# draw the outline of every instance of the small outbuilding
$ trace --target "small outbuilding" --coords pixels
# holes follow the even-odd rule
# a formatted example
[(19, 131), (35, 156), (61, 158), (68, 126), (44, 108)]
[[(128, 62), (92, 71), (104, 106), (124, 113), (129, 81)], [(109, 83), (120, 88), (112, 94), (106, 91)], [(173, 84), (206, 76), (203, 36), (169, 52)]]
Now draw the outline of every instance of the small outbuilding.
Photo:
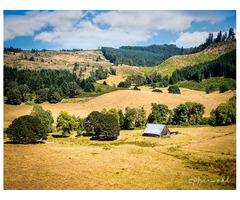
[(160, 124), (155, 124), (147, 123), (147, 126), (142, 136), (158, 137), (161, 137), (170, 135), (171, 133), (167, 127), (166, 125)]

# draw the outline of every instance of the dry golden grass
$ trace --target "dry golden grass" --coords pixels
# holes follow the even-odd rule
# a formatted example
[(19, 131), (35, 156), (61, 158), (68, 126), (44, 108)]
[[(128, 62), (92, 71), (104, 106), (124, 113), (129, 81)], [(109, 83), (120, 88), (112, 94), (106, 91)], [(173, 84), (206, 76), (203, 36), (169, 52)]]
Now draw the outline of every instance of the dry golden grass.
[[(121, 90), (109, 93), (93, 98), (77, 98), (65, 100), (59, 103), (55, 104), (51, 104), (47, 102), (40, 104), (43, 108), (52, 112), (55, 122), (60, 111), (67, 111), (71, 114), (75, 114), (77, 116), (86, 117), (90, 112), (95, 111), (100, 111), (104, 108), (109, 109), (113, 108), (124, 109), (128, 106), (131, 107), (139, 107), (144, 106), (148, 115), (151, 111), (151, 103), (166, 104), (171, 110), (180, 104), (190, 101), (202, 103), (205, 107), (205, 112), (204, 116), (210, 116), (210, 112), (214, 109), (221, 103), (227, 102), (230, 98), (236, 94), (235, 92), (218, 93), (206, 94), (200, 91), (194, 91), (187, 89), (181, 88), (182, 93), (181, 95), (173, 94), (166, 93), (168, 89), (163, 88), (163, 93), (158, 93), (147, 91)], [(19, 106), (8, 105), (4, 104), (4, 127), (6, 127), (16, 118), (23, 115), (30, 114), (33, 106), (30, 106), (23, 104)]]
[[(72, 71), (75, 62), (79, 63), (80, 67), (87, 66), (85, 67), (100, 66), (98, 65), (107, 66), (111, 66), (110, 62), (104, 58), (101, 51), (92, 51), (88, 50), (90, 51), (67, 52), (59, 51), (51, 51), (32, 53), (29, 51), (24, 51), (13, 54), (14, 53), (5, 53), (4, 56), (4, 65), (17, 67), (23, 69), (23, 68), (34, 69), (66, 69)], [(20, 58), (25, 58), (26, 55), (28, 59), (32, 56), (34, 57), (35, 61), (33, 62), (28, 60), (22, 59)], [(102, 59), (100, 61), (96, 61), (98, 56)], [(41, 62), (41, 59), (44, 59), (44, 62)]]
[(118, 86), (119, 83), (126, 80), (126, 78), (121, 77), (123, 76), (115, 75), (109, 75), (109, 77), (107, 77), (107, 79), (97, 81), (97, 82), (102, 84), (105, 80), (107, 84), (111, 86)]
[[(158, 138), (142, 137), (143, 130), (129, 131), (122, 131), (118, 140), (114, 141), (90, 141), (90, 137), (70, 138), (58, 138), (51, 136), (45, 144), (25, 145), (20, 145), (4, 143), (4, 190), (19, 189), (74, 189), (78, 190), (91, 189), (102, 189), (106, 190), (113, 189), (159, 190), (170, 189), (236, 189), (234, 173), (236, 173), (236, 143), (236, 126), (228, 126), (226, 127), (179, 128), (169, 129), (172, 131), (179, 131), (179, 134), (164, 138)], [(196, 178), (213, 180), (222, 179), (223, 175), (230, 175), (229, 183), (197, 183), (193, 184), (189, 183), (190, 180)], [(230, 169), (226, 169), (221, 165), (227, 162), (233, 163)], [(219, 165), (210, 164), (215, 162)]]

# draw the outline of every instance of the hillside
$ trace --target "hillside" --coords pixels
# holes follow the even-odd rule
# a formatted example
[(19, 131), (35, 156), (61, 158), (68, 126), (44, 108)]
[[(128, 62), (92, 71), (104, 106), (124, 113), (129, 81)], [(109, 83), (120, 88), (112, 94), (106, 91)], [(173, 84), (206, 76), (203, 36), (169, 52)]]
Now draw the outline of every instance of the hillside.
[[(92, 67), (96, 67), (101, 66), (110, 67), (111, 63), (107, 60), (103, 56), (101, 51), (97, 50), (78, 51), (74, 52), (58, 51), (39, 51), (35, 52), (27, 51), (22, 50), (24, 51), (14, 53), (10, 52), (4, 53), (4, 65), (12, 67), (16, 67), (19, 69), (23, 69), (25, 68), (38, 70), (41, 69), (64, 69), (68, 70), (72, 72), (75, 63), (79, 63), (79, 68), (86, 68), (87, 73), (84, 74), (88, 77), (88, 72), (92, 70)], [(34, 61), (28, 60), (33, 56)]]
[(175, 45), (169, 45), (165, 44), (164, 45), (160, 45), (138, 46), (123, 46), (119, 48), (103, 47), (102, 46), (102, 51), (105, 58), (116, 65), (120, 64), (124, 64), (134, 66), (139, 66), (146, 67), (158, 65), (171, 56), (179, 54), (180, 48), (179, 48)]
[(171, 76), (172, 72), (173, 72), (177, 69), (181, 69), (182, 67), (191, 66), (208, 61), (211, 61), (216, 59), (222, 55), (229, 52), (234, 49), (236, 49), (236, 40), (226, 40), (228, 41), (218, 43), (214, 43), (201, 52), (193, 54), (185, 55), (179, 55), (173, 56), (168, 59), (161, 64), (157, 66), (152, 69), (153, 72), (159, 72), (165, 75)]

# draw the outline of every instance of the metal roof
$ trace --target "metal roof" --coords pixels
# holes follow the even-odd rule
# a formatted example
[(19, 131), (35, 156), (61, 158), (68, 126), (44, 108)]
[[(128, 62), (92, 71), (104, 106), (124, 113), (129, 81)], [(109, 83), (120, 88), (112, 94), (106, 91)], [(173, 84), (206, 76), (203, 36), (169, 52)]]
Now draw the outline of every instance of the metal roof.
[(166, 125), (160, 124), (155, 124), (147, 123), (147, 126), (144, 132), (144, 134), (155, 134), (160, 136), (161, 133), (165, 126)]

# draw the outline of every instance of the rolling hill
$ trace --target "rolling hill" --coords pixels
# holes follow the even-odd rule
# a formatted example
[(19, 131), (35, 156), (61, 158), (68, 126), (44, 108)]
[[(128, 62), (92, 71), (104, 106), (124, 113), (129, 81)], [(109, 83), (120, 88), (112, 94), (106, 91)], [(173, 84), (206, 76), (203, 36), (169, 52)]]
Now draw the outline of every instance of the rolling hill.
[[(173, 72), (177, 69), (180, 69), (187, 66), (192, 66), (201, 63), (214, 60), (221, 56), (222, 55), (231, 51), (232, 50), (236, 49), (236, 41), (235, 39), (233, 40), (228, 40), (224, 42), (216, 43), (211, 44), (211, 45), (204, 50), (198, 53), (186, 55), (179, 55), (173, 56), (164, 61), (163, 63), (157, 66), (152, 68), (151, 72), (159, 72), (163, 74), (161, 75), (166, 75), (171, 76), (172, 72)], [(150, 72), (150, 69), (145, 70)]]

